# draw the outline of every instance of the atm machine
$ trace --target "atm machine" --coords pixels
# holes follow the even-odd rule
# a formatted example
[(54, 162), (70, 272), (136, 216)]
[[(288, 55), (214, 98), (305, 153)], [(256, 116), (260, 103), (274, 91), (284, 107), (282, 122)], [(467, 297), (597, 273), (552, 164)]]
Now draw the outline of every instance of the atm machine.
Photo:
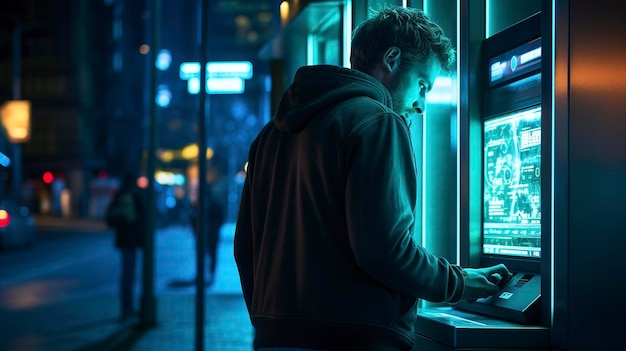
[[(513, 274), (511, 280), (500, 282), (501, 289), (496, 295), (473, 302), (462, 302), (452, 306), (423, 307), (419, 312), (415, 327), (417, 335), (415, 350), (550, 350), (550, 329), (542, 321), (542, 261), (550, 257), (544, 251), (550, 235), (550, 227), (542, 213), (542, 205), (549, 201), (550, 177), (542, 174), (543, 165), (550, 160), (542, 145), (547, 136), (542, 137), (542, 128), (549, 130), (550, 117), (543, 117), (546, 112), (542, 107), (542, 59), (541, 12), (530, 17), (484, 40), (482, 44), (480, 62), (481, 93), (480, 116), (471, 127), (474, 131), (472, 144), (480, 143), (480, 147), (474, 145), (468, 170), (460, 176), (470, 178), (468, 182), (471, 192), (461, 210), (474, 212), (466, 225), (460, 224), (460, 234), (469, 236), (460, 240), (461, 262), (482, 267), (504, 262)], [(476, 256), (470, 260), (469, 255)]]

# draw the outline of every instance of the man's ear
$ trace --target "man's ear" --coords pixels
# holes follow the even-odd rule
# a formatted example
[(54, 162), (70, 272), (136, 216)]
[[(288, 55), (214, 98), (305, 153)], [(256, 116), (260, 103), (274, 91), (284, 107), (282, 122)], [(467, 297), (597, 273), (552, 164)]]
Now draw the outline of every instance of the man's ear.
[(397, 46), (392, 46), (386, 51), (383, 57), (383, 62), (384, 66), (389, 73), (393, 72), (399, 65), (400, 61), (401, 51)]

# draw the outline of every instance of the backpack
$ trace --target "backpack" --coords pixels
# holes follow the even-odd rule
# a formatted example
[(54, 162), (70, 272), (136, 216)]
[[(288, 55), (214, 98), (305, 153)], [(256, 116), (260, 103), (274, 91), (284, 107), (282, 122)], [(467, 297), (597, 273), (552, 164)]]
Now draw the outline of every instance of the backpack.
[(106, 214), (106, 222), (111, 227), (117, 227), (127, 225), (135, 222), (137, 215), (133, 194), (129, 192), (126, 192), (114, 198), (114, 199), (107, 209)]

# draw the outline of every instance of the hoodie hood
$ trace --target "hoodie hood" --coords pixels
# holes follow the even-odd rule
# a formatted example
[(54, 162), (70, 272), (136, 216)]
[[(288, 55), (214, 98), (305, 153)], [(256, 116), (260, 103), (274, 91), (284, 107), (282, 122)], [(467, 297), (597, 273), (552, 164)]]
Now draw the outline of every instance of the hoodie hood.
[(322, 65), (318, 66), (303, 66), (296, 73), (293, 82), (284, 94), (273, 122), (281, 132), (298, 132), (304, 129), (311, 120), (319, 115), (319, 113), (339, 103), (355, 97), (369, 97), (391, 108), (391, 95), (381, 82), (369, 75), (359, 71), (336, 66)]

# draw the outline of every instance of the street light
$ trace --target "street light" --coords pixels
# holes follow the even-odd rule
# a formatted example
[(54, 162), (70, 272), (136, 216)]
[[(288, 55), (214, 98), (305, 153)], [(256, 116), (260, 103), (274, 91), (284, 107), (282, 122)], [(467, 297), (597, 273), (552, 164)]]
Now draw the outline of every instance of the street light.
[(31, 103), (27, 100), (11, 100), (4, 103), (0, 109), (0, 117), (3, 125), (7, 133), (8, 138), (11, 143), (23, 143), (29, 140), (30, 134), (30, 117)]

